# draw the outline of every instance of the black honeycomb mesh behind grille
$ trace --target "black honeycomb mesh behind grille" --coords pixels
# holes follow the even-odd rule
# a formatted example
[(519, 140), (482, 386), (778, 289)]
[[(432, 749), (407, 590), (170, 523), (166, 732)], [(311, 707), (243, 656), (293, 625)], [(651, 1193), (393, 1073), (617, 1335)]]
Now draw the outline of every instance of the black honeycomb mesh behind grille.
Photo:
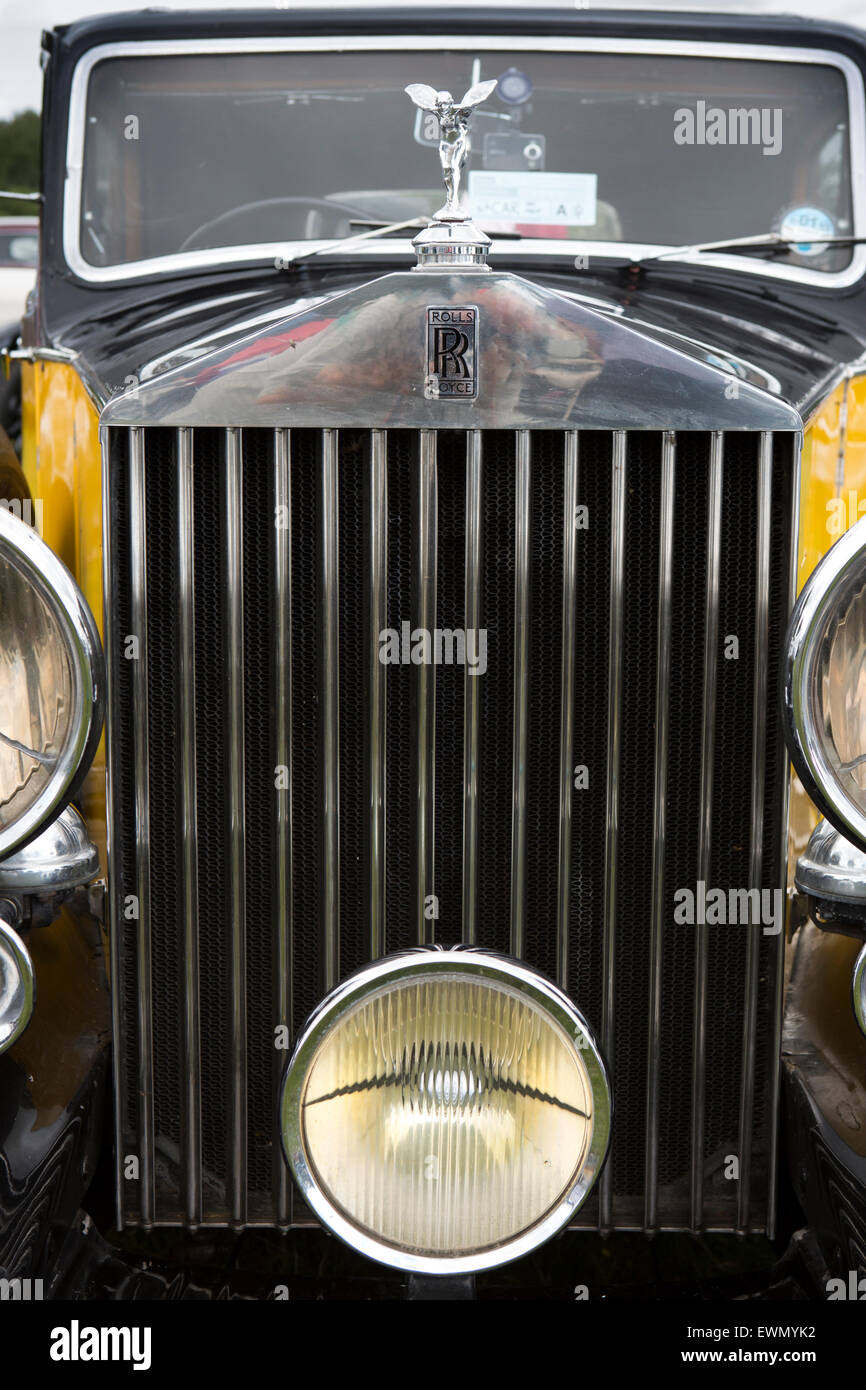
[[(463, 705), (465, 680), (484, 677), (466, 677), (464, 667), (453, 665), (436, 671), (436, 749), (434, 890), (437, 901), (436, 940), (447, 946), (462, 940), (462, 914), (461, 885), (463, 802)], [(463, 629), (465, 605), (465, 566), (466, 446), (463, 432), (440, 433), (437, 460), (438, 496), (438, 552), (436, 625), (442, 632)]]
[[(737, 435), (726, 440), (723, 477), (717, 706), (712, 838), (709, 885), (725, 889), (748, 884), (750, 853), (750, 802), (752, 783), (752, 747), (756, 552), (754, 541), (758, 511), (758, 439)], [(704, 1172), (708, 1203), (730, 1204), (736, 1199), (724, 1174), (727, 1155), (738, 1153), (737, 1132), (731, 1123), (731, 1096), (738, 1094), (741, 1070), (746, 934), (743, 928), (708, 926), (709, 977), (714, 983), (708, 994)]]
[(479, 856), (478, 945), (492, 949), (509, 952), (510, 867), (512, 788), (512, 721), (513, 697), (515, 480), (516, 450), (514, 433), (502, 431), (484, 435), (482, 487), (482, 573), (481, 626), (487, 630), (488, 669), (483, 679), (480, 704), (479, 807)]
[(533, 435), (530, 462), (530, 532), (533, 543), (530, 552), (529, 706), (527, 775), (526, 958), (536, 968), (555, 979), (556, 971), (557, 886), (557, 851), (559, 827), (559, 757), (560, 733), (564, 468), (564, 441), (561, 433), (541, 432)]
[[(386, 922), (388, 950), (396, 950), (416, 944), (417, 937), (412, 917), (414, 851), (412, 837), (416, 801), (413, 750), (415, 722), (412, 667), (398, 663), (387, 668), (386, 760), (386, 802), (389, 825), (401, 827), (401, 833), (388, 835), (386, 862)], [(417, 557), (414, 518), (418, 456), (417, 436), (408, 431), (391, 431), (388, 436), (387, 459), (388, 515), (387, 559), (388, 577), (388, 627), (399, 632), (403, 621), (410, 620), (413, 612), (414, 578)]]
[(203, 1194), (206, 1205), (218, 1206), (225, 1202), (227, 1162), (229, 1048), (229, 1030), (225, 1014), (229, 965), (226, 858), (226, 792), (227, 780), (226, 733), (225, 645), (222, 561), (225, 550), (224, 522), (225, 442), (220, 431), (203, 431), (196, 434), (193, 474), (194, 494), (195, 645), (196, 803), (198, 836), (199, 952), (202, 1074), (201, 1109)]
[(242, 502), (244, 665), (244, 700), (245, 908), (246, 912), (248, 1108), (247, 1146), (249, 1167), (250, 1217), (268, 1212), (278, 1140), (273, 1103), (274, 1027), (285, 1014), (276, 997), (276, 835), (276, 765), (273, 655), (275, 626), (275, 593), (270, 581), (275, 530), (274, 441), (272, 432), (247, 430), (243, 435), (244, 455)]
[(367, 889), (364, 875), (367, 811), (365, 796), (365, 741), (367, 698), (366, 659), (368, 628), (364, 583), (358, 582), (358, 568), (366, 563), (365, 537), (368, 533), (365, 483), (369, 474), (369, 434), (342, 430), (339, 437), (339, 572), (347, 581), (339, 585), (339, 648), (341, 669), (345, 674), (340, 687), (340, 974), (349, 974), (369, 959), (369, 933), (365, 916)]
[[(698, 685), (704, 657), (710, 436), (680, 435), (677, 448), (673, 550), (675, 561), (669, 656), (671, 674), (666, 805), (667, 837), (664, 865), (664, 900), (671, 904), (676, 887), (696, 885), (698, 878), (698, 835), (701, 808), (700, 779), (695, 770), (701, 747), (703, 712)], [(695, 969), (695, 927), (676, 923), (671, 912), (666, 913), (662, 960), (661, 1068), (659, 1078), (659, 1183), (666, 1188), (665, 1203), (668, 1213), (684, 1223), (688, 1217), (688, 1196), (682, 1176), (689, 1171), (691, 1144), (691, 1070), (693, 1058), (693, 994), (690, 985)]]
[(136, 1153), (141, 1124), (137, 1077), (138, 1059), (138, 979), (135, 959), (139, 922), (128, 915), (127, 898), (135, 893), (135, 819), (133, 810), (135, 793), (134, 736), (132, 716), (132, 664), (125, 659), (126, 639), (132, 628), (129, 576), (131, 564), (129, 522), (128, 436), (120, 431), (112, 439), (109, 466), (111, 470), (110, 512), (105, 522), (113, 541), (113, 567), (108, 598), (115, 633), (112, 702), (107, 718), (117, 752), (113, 772), (113, 793), (116, 810), (112, 894), (112, 909), (114, 926), (113, 947), (117, 957), (120, 998), (113, 1003), (122, 1018), (121, 1049), (114, 1057), (115, 1083), (119, 1099), (119, 1128), (122, 1153)]
[(147, 599), (148, 715), (151, 746), (160, 750), (160, 756), (149, 761), (149, 777), (151, 854), (160, 871), (151, 875), (152, 989), (160, 1005), (153, 1013), (154, 1075), (154, 1125), (159, 1189), (170, 1203), (179, 1193), (178, 1153), (181, 1140), (180, 1110), (176, 1098), (180, 1049), (182, 940), (180, 930), (178, 840), (179, 818), (177, 783), (178, 752), (176, 708), (177, 680), (177, 643), (172, 626), (166, 627), (166, 616), (177, 613), (177, 588), (176, 483), (175, 432), (156, 428), (147, 435), (145, 507), (147, 534)]
[[(655, 697), (661, 435), (651, 434), (629, 437), (626, 462), (624, 619), (622, 641), (622, 724), (619, 791), (620, 823), (617, 884), (617, 913), (614, 964), (616, 987), (616, 1040), (611, 1061), (616, 1100), (612, 1154), (614, 1195), (633, 1195), (643, 1189), (647, 1049), (648, 964), (651, 900), (646, 887), (652, 882), (653, 830), (652, 805), (655, 762)], [(643, 1026), (634, 1026), (631, 1021), (641, 1019)]]
[(322, 793), (319, 751), (318, 690), (319, 650), (319, 498), (321, 458), (321, 438), (313, 431), (295, 431), (292, 436), (291, 486), (292, 652), (292, 806), (304, 812), (293, 815), (293, 840), (294, 1000), (296, 1029), (322, 998), (323, 982), (318, 925), (322, 885), (322, 861), (320, 831), (322, 812)]

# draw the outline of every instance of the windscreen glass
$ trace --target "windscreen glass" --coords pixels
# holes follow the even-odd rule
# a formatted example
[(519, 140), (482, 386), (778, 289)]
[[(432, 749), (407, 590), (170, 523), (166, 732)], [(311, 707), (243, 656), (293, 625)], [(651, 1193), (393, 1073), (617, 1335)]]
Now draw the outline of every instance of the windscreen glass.
[(350, 236), (370, 227), (436, 211), (444, 202), (435, 116), (412, 105), (403, 88), (420, 81), (460, 97), (477, 80), (498, 78), (498, 90), (473, 115), (464, 184), (472, 213), (485, 230), (532, 238), (680, 245), (777, 232), (797, 240), (776, 261), (833, 272), (849, 264), (851, 248), (829, 248), (819, 238), (852, 233), (848, 87), (840, 70), (819, 63), (526, 50), (510, 52), (348, 52), (141, 56), (102, 60), (93, 70), (87, 88), (79, 251), (93, 267), (113, 267), (188, 252)]

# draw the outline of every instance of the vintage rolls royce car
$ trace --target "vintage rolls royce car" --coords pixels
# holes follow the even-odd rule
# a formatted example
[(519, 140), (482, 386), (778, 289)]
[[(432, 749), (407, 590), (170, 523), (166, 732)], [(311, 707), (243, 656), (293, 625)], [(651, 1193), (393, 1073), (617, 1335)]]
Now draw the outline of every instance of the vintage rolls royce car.
[(486, 1290), (510, 1261), (521, 1279), (601, 1298), (622, 1286), (592, 1250), (711, 1249), (717, 1272), (757, 1240), (770, 1257), (743, 1290), (824, 1298), (866, 1275), (866, 519), (866, 38), (843, 27), (790, 19), (454, 7), (125, 15), (87, 20), (45, 35), (42, 235), (37, 294), (4, 359), (21, 380), (21, 440), (7, 420), (0, 574), (0, 1278), (62, 1298), (235, 1290), (238, 1242), (267, 1254), (244, 1288), (274, 1298), (313, 1269), (418, 1297)]

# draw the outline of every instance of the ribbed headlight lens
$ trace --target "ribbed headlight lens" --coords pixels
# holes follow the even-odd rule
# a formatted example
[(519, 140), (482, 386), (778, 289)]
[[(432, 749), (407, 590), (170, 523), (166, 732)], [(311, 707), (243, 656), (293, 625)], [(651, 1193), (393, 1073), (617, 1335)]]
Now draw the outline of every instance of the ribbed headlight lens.
[(0, 918), (0, 1054), (14, 1043), (27, 1026), (33, 1011), (35, 992), (33, 968), (27, 948), (12, 927)]
[(0, 508), (0, 856), (30, 840), (67, 802), (81, 773), (85, 771), (101, 731), (102, 659), (98, 635), (86, 603), (65, 567), (30, 527)]
[(610, 1116), (609, 1093), (603, 1067), (584, 1021), (562, 993), (524, 967), (477, 952), (416, 952), (382, 962), (352, 979), (327, 1000), (302, 1037), (288, 1071), (284, 1091), (283, 1120), (287, 1154), (308, 1200), (332, 1229), (375, 1258), (408, 1270), (474, 1269), (494, 1265), (531, 1249), (559, 1228), (579, 1206), (596, 1175), (606, 1148)]

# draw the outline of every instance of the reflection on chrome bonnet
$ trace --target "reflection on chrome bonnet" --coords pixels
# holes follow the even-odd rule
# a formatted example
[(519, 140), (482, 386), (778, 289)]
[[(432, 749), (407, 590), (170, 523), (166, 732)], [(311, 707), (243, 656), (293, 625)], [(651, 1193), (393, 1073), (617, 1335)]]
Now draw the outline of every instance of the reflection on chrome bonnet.
[[(513, 274), (483, 271), (453, 273), (422, 270), (388, 275), (280, 321), (111, 400), (100, 420), (109, 426), (316, 427), (326, 421), (331, 427), (499, 429), (503, 428), (800, 431), (802, 419), (788, 404), (708, 363), (696, 349), (691, 355), (644, 336), (639, 330)], [(430, 308), (478, 306), (478, 396), (472, 400), (428, 396), (427, 315)]]

